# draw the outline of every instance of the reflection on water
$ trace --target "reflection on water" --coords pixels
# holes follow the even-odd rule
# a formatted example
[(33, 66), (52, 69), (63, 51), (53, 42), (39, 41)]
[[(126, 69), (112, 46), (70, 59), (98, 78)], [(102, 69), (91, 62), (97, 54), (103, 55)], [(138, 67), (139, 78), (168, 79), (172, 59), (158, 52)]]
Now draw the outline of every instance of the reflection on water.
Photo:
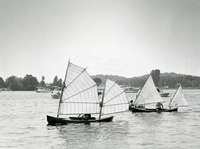
[[(199, 123), (200, 119), (200, 90), (183, 90), (186, 99), (190, 106), (186, 108), (180, 108), (178, 112), (164, 113), (134, 113), (128, 112), (116, 115), (115, 116), (113, 122), (107, 123), (93, 123), (88, 125), (80, 124), (71, 124), (63, 126), (47, 126), (46, 115), (56, 116), (59, 99), (51, 99), (51, 95), (48, 93), (24, 92), (0, 92), (0, 111), (1, 115), (0, 130), (0, 148), (57, 148), (61, 149), (70, 148), (77, 148), (100, 149), (109, 148), (113, 149), (130, 148), (145, 148), (149, 149), (172, 148), (200, 148), (199, 138), (200, 140), (200, 127)], [(167, 90), (173, 95), (174, 90)], [(168, 98), (164, 98), (164, 100), (168, 101), (170, 97)]]
[(58, 147), (62, 148), (64, 144), (71, 148), (107, 148), (105, 147), (114, 148), (119, 147), (123, 148), (127, 148), (128, 146), (126, 138), (127, 134), (127, 127), (124, 126), (127, 124), (119, 123), (115, 123), (113, 127), (113, 123), (96, 123), (88, 125), (78, 124), (71, 124), (63, 126), (58, 126), (54, 128), (58, 131), (59, 135), (63, 142)]

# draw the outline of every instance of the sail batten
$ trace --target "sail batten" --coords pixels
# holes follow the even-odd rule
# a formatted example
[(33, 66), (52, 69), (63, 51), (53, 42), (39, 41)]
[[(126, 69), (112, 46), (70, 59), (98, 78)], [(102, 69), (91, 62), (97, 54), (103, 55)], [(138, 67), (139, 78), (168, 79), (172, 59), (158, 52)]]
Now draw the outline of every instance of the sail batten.
[(108, 103), (109, 102), (114, 99), (120, 95), (124, 93), (124, 91), (118, 94), (117, 95), (106, 102), (104, 104)]
[(90, 89), (91, 88), (97, 86), (95, 85), (93, 86), (91, 86), (91, 87), (79, 92), (78, 93), (71, 96), (67, 98), (62, 100), (62, 102), (66, 101), (68, 99), (74, 97), (72, 96), (77, 96), (75, 95), (82, 93), (80, 92), (84, 92)]

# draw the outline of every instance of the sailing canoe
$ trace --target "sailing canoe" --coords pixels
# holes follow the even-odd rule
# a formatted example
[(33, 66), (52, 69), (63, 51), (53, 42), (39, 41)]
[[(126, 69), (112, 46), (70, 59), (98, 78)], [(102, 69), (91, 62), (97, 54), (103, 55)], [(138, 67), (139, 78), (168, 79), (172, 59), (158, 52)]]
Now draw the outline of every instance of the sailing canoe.
[(155, 112), (156, 110), (157, 109), (152, 109), (140, 108), (140, 106), (144, 106), (148, 104), (155, 104), (159, 102), (163, 102), (163, 100), (161, 96), (159, 94), (155, 86), (152, 78), (150, 74), (146, 81), (139, 93), (138, 95), (137, 95), (132, 107), (131, 106), (131, 111), (134, 112), (143, 112), (148, 111), (148, 112), (152, 111), (150, 112)]
[(170, 112), (177, 111), (178, 108), (174, 107), (176, 108), (167, 109), (163, 108), (165, 109), (161, 109), (151, 108), (153, 109), (148, 108), (140, 107), (142, 104), (142, 106), (146, 105), (160, 102), (164, 102), (162, 98), (159, 94), (155, 86), (152, 78), (150, 74), (147, 80), (142, 88), (139, 93), (134, 102), (133, 106), (130, 108), (132, 112)]
[(168, 97), (170, 93), (160, 93), (160, 96), (163, 97)]
[[(54, 117), (47, 115), (47, 120), (49, 125), (63, 124), (72, 123), (82, 123), (105, 122), (109, 122), (113, 120), (113, 116), (101, 117), (103, 116), (124, 111), (128, 111), (128, 100), (124, 91), (120, 88), (118, 84), (112, 81), (107, 79), (104, 91), (101, 100), (98, 96), (97, 85), (89, 75), (85, 69), (78, 66), (69, 62), (68, 65), (61, 94), (58, 111), (57, 117)], [(90, 118), (86, 117), (79, 117), (79, 115), (94, 115)], [(64, 116), (68, 116), (68, 118), (63, 118)]]
[(134, 113), (135, 112), (173, 112), (178, 110), (178, 108), (164, 109), (159, 109), (161, 110), (156, 109), (144, 108), (133, 108), (130, 110)]

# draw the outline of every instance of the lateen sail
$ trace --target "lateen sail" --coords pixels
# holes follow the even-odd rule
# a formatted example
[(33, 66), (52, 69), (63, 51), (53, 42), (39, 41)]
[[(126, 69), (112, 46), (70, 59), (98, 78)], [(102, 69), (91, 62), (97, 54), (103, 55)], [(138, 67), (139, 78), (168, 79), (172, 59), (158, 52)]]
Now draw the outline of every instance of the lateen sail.
[(180, 85), (176, 92), (174, 96), (171, 100), (169, 104), (169, 107), (175, 107), (188, 106), (188, 104), (185, 99), (184, 95), (182, 93), (182, 89), (181, 85)]
[(105, 89), (103, 102), (102, 115), (104, 115), (114, 113), (126, 111), (128, 111), (129, 104), (128, 103), (128, 99), (127, 99), (125, 91), (115, 82), (111, 81), (112, 80), (107, 79)]
[(93, 80), (89, 75), (85, 69), (75, 65), (69, 62), (68, 64), (68, 68), (66, 74), (66, 78), (64, 82), (65, 84), (65, 89), (64, 87), (62, 98), (60, 102), (60, 108), (58, 114), (61, 115), (69, 115), (86, 113), (95, 114), (99, 113), (99, 102), (96, 83)]
[(143, 87), (139, 93), (134, 103), (134, 105), (141, 105), (150, 104), (152, 103), (163, 102), (163, 100), (162, 98), (159, 94), (155, 86), (152, 78), (151, 75), (150, 75), (147, 80)]

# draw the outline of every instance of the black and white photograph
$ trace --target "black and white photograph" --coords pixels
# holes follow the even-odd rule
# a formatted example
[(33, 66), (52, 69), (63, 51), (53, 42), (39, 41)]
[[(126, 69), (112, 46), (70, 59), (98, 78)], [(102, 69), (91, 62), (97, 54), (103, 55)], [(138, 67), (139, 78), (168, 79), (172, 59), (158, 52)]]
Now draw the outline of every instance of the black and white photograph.
[(192, 149), (200, 149), (200, 143), (200, 36), (200, 0), (195, 0), (0, 0), (0, 125), (0, 148), (5, 149), (104, 149)]

